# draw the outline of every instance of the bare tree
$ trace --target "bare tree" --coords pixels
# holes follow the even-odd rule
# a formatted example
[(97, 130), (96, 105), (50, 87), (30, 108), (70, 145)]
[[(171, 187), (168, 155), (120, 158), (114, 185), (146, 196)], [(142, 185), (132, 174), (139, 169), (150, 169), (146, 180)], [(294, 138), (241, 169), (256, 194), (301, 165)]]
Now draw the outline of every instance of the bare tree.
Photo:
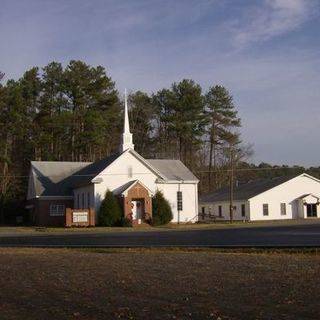
[(225, 148), (226, 160), (227, 158), (229, 169), (229, 199), (230, 219), (230, 223), (234, 222), (233, 221), (234, 211), (234, 183), (236, 175), (237, 165), (242, 161), (249, 158), (253, 155), (253, 150), (251, 145), (243, 145), (240, 140), (240, 137), (238, 133), (228, 133), (227, 141)]
[(5, 75), (6, 74), (0, 71), (0, 82), (4, 77)]

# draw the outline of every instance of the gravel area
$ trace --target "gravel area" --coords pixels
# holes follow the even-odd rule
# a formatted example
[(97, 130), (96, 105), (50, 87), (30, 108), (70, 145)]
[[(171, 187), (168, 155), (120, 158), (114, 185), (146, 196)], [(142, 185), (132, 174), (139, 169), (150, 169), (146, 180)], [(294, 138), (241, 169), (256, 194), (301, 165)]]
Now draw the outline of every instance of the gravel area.
[(212, 251), (118, 250), (22, 249), (0, 248), (0, 319), (231, 319), (320, 319), (320, 256), (315, 254), (261, 253), (233, 253)]

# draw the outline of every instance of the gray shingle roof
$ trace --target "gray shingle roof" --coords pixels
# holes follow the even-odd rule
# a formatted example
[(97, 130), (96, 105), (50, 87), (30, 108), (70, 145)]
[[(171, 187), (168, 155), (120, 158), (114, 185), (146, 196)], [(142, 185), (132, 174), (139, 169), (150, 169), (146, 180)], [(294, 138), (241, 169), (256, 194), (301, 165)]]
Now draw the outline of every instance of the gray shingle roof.
[[(297, 175), (293, 176), (286, 176), (278, 177), (270, 179), (266, 179), (254, 180), (244, 184), (240, 184), (238, 187), (234, 187), (234, 200), (246, 200), (251, 198), (259, 194), (277, 186), (292, 179)], [(200, 197), (199, 202), (211, 202), (224, 201), (228, 201), (230, 196), (229, 187), (225, 187), (220, 189), (215, 192), (206, 194)]]
[(86, 167), (91, 164), (88, 162), (66, 162), (44, 161), (31, 161), (31, 168), (33, 172), (34, 178), (33, 180), (35, 189), (35, 196), (72, 196), (72, 188), (74, 184), (78, 179), (78, 177), (74, 175), (82, 169)]
[(167, 180), (177, 180), (194, 181), (198, 181), (198, 178), (179, 160), (157, 159), (146, 159), (149, 163), (163, 175), (165, 176)]

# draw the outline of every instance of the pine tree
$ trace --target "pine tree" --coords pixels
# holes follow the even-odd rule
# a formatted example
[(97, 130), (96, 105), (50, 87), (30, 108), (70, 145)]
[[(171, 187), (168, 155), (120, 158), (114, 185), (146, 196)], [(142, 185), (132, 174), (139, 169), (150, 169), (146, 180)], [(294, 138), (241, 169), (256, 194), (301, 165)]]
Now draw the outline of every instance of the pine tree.
[(204, 110), (204, 101), (201, 92), (201, 87), (192, 80), (183, 79), (181, 82), (172, 84), (171, 90), (162, 90), (154, 98), (158, 105), (157, 109), (159, 113), (158, 115), (161, 129), (160, 134), (164, 134), (169, 139), (164, 143), (173, 143), (173, 149), (178, 150), (178, 158), (188, 165), (192, 167), (194, 166), (195, 154), (200, 147), (202, 137), (204, 132), (206, 121)]
[[(209, 140), (209, 163), (208, 167), (209, 175), (208, 173), (209, 181), (209, 190), (212, 190), (213, 185), (212, 181), (212, 177), (214, 177), (214, 187), (217, 187), (217, 160), (218, 156), (217, 153), (220, 146), (227, 142), (229, 136), (229, 139), (234, 129), (240, 127), (241, 123), (234, 106), (232, 97), (227, 90), (227, 89), (222, 86), (215, 86), (210, 88), (205, 97), (206, 109), (208, 121), (209, 123), (207, 127), (207, 133)], [(213, 170), (214, 175), (211, 174)]]
[(153, 125), (152, 123), (155, 116), (154, 106), (153, 105), (150, 98), (147, 94), (140, 91), (130, 94), (128, 100), (130, 108), (129, 112), (130, 122), (130, 128), (134, 138), (134, 142), (136, 151), (145, 157), (150, 157), (153, 143), (152, 135), (153, 129)]
[[(115, 146), (115, 142), (119, 142), (113, 138), (119, 132), (120, 106), (114, 82), (107, 76), (104, 68), (100, 66), (93, 68), (81, 61), (71, 61), (65, 70), (66, 94), (68, 98), (68, 107), (72, 115), (72, 121), (70, 129), (70, 149), (72, 150), (71, 159), (74, 161), (82, 161), (87, 159), (87, 155), (90, 155), (90, 160), (95, 160), (109, 154)], [(105, 139), (101, 139), (99, 132), (103, 133)]]

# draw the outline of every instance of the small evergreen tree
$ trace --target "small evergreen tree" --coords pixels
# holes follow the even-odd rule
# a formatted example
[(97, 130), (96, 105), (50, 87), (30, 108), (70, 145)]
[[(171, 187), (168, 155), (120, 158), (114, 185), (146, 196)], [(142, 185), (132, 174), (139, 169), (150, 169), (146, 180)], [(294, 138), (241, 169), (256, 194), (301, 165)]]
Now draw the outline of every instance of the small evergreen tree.
[(107, 190), (105, 196), (105, 197), (102, 202), (100, 207), (98, 216), (99, 220), (99, 225), (104, 226), (114, 226), (119, 225), (122, 217), (122, 211), (117, 199), (110, 190)]
[(169, 203), (164, 197), (161, 191), (157, 191), (153, 198), (152, 203), (152, 216), (153, 214), (152, 221), (153, 225), (161, 225), (169, 223), (173, 218), (172, 211)]

